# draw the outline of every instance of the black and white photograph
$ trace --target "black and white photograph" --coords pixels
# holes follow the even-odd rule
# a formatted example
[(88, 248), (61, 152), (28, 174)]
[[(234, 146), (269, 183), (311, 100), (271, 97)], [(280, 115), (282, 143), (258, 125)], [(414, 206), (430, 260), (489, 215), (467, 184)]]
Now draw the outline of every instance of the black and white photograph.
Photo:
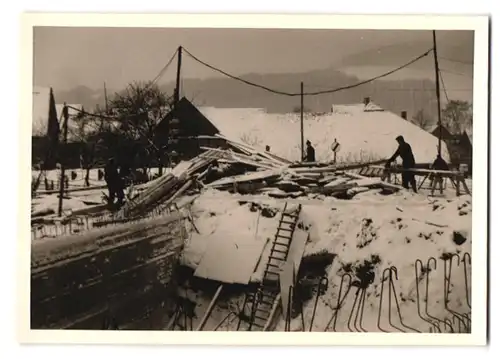
[[(32, 74), (29, 92), (31, 120), (31, 198), (29, 254), (28, 330), (216, 332), (281, 332), (421, 334), (444, 336), (449, 334), (486, 335), (486, 305), (486, 290), (486, 200), (487, 78), (488, 59), (481, 47), (489, 35), (472, 27), (446, 28), (421, 16), (422, 29), (373, 28), (360, 22), (358, 28), (310, 28), (186, 26), (151, 26), (49, 25), (31, 26)], [(483, 82), (478, 84), (476, 69), (482, 68)], [(473, 205), (483, 215), (473, 220)]]

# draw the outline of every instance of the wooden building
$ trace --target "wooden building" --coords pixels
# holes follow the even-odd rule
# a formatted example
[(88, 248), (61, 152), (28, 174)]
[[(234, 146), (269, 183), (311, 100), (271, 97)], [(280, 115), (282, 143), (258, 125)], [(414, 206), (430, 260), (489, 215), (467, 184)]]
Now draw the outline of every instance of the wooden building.
[(168, 113), (158, 124), (155, 133), (156, 138), (155, 142), (159, 144), (165, 149), (167, 153), (172, 154), (173, 151), (178, 154), (178, 159), (188, 159), (194, 157), (204, 151), (200, 147), (210, 147), (215, 148), (219, 147), (226, 148), (226, 142), (222, 139), (216, 136), (221, 131), (187, 99), (184, 96), (178, 103), (173, 110)]
[(435, 137), (439, 138), (440, 131), (443, 140), (447, 145), (450, 156), (450, 163), (452, 166), (457, 168), (461, 165), (466, 165), (467, 169), (466, 172), (470, 174), (472, 171), (472, 157), (473, 149), (471, 139), (468, 134), (464, 131), (459, 134), (452, 134), (445, 126), (441, 125), (442, 126), (436, 126), (431, 132)]

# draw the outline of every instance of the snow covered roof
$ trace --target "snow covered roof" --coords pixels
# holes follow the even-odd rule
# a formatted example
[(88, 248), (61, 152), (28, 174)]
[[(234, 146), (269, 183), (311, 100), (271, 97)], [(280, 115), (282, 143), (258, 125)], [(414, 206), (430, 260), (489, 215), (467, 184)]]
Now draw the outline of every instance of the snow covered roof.
[[(317, 161), (329, 161), (333, 159), (331, 145), (335, 139), (342, 145), (337, 155), (337, 162), (352, 162), (376, 160), (390, 157), (397, 148), (396, 137), (401, 134), (412, 147), (417, 163), (432, 163), (436, 158), (438, 142), (435, 136), (395, 114), (385, 110), (374, 104), (355, 104), (353, 105), (337, 105), (332, 108), (332, 113), (321, 115), (304, 114), (304, 142), (309, 139), (315, 148)], [(237, 109), (223, 108), (203, 107), (199, 110), (228, 138), (243, 142), (262, 149), (269, 144), (273, 153), (293, 161), (300, 160), (300, 114), (270, 114), (263, 109), (253, 108), (249, 109), (241, 108)], [(446, 146), (443, 142), (443, 158), (449, 162), (449, 155)]]

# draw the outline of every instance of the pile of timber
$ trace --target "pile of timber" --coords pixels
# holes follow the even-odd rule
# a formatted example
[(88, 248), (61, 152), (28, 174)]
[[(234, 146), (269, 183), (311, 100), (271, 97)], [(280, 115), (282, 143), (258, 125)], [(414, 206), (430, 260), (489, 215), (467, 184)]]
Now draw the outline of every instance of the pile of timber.
[[(101, 329), (105, 321), (114, 321), (121, 328), (149, 329), (154, 326), (151, 320), (158, 315), (155, 310), (167, 315), (167, 308), (163, 308), (163, 303), (175, 290), (175, 284), (172, 279), (184, 241), (187, 235), (182, 215), (178, 212), (171, 215), (137, 223), (129, 223), (101, 229), (93, 229), (79, 236), (68, 236), (32, 242), (31, 257), (31, 329)], [(161, 327), (161, 323), (156, 324), (157, 329)]]
[(174, 200), (188, 189), (200, 179), (203, 172), (214, 162), (216, 158), (219, 158), (217, 150), (210, 150), (200, 155), (189, 161), (182, 161), (170, 172), (150, 182), (146, 188), (134, 198), (126, 203), (114, 217), (116, 220), (129, 218), (146, 213), (159, 204), (166, 205)]
[(335, 165), (331, 164), (309, 163), (293, 163), (266, 152), (255, 150), (250, 146), (227, 140), (232, 148), (227, 150), (202, 148), (218, 154), (218, 158), (213, 158), (216, 162), (231, 166), (244, 164), (248, 170), (244, 173), (232, 176), (226, 176), (213, 181), (204, 183), (205, 187), (245, 194), (266, 194), (271, 197), (278, 198), (295, 198), (312, 194), (320, 194), (345, 199), (353, 198), (356, 194), (369, 191), (374, 191), (386, 193), (394, 193), (402, 188), (385, 182), (380, 178), (369, 178), (356, 173), (365, 168), (382, 163), (384, 160), (365, 163)]

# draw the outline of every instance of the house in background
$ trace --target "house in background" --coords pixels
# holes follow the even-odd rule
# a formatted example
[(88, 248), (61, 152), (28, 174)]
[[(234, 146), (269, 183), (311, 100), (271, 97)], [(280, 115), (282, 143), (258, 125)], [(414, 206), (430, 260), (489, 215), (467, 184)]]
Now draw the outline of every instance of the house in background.
[[(77, 104), (69, 104), (68, 115), (69, 113), (67, 142), (65, 145), (62, 140), (63, 128), (63, 112), (64, 104), (55, 104), (55, 110), (60, 131), (59, 135), (58, 156), (63, 156), (62, 158), (68, 167), (79, 167), (80, 163), (80, 156), (82, 149), (82, 138), (91, 127), (85, 125), (77, 115), (84, 106)], [(49, 121), (50, 103), (50, 88), (40, 87), (34, 87), (33, 92), (32, 132), (32, 164), (38, 164), (45, 161), (45, 154), (47, 150), (47, 134)]]
[[(301, 161), (301, 149), (300, 114), (294, 113), (282, 114), (270, 113), (260, 108), (234, 108), (196, 107), (184, 97), (175, 109), (162, 120), (157, 127), (156, 135), (167, 148), (169, 140), (176, 143), (180, 151), (187, 157), (195, 155), (201, 151), (199, 147), (225, 147), (225, 141), (215, 135), (219, 134), (229, 139), (247, 144), (265, 152), (265, 148), (268, 144), (272, 153), (291, 161)], [(333, 105), (331, 113), (319, 114), (305, 114), (304, 123), (304, 142), (309, 139), (316, 149), (317, 161), (331, 161), (333, 157), (331, 146), (336, 139), (341, 146), (337, 161), (346, 163), (365, 162), (389, 158), (397, 148), (396, 136), (401, 135), (413, 146), (417, 162), (424, 164), (432, 163), (436, 156), (438, 142), (434, 136), (405, 119), (406, 113), (398, 115), (384, 109), (372, 102), (368, 97), (362, 103), (346, 105)], [(449, 160), (445, 145), (444, 159)]]
[[(340, 150), (337, 154), (337, 163), (356, 163), (387, 159), (393, 154), (397, 147), (396, 137), (401, 134), (413, 147), (417, 163), (422, 164), (430, 164), (435, 160), (438, 142), (434, 136), (405, 119), (406, 113), (396, 114), (383, 108), (366, 98), (358, 103), (332, 106), (331, 112), (322, 114), (304, 114), (304, 142), (309, 139), (315, 148), (317, 160), (323, 162), (332, 161), (334, 157), (331, 147), (335, 139), (340, 145)], [(299, 161), (301, 157), (301, 135), (300, 114), (294, 113), (281, 114), (269, 113), (264, 109), (254, 108), (226, 108), (200, 107), (200, 112), (218, 128), (223, 136), (233, 140), (245, 143), (263, 151), (266, 145), (270, 146), (271, 152), (290, 161)], [(443, 146), (444, 150), (443, 157), (448, 160), (447, 147)]]
[(173, 110), (168, 113), (158, 124), (155, 131), (156, 142), (168, 152), (175, 150), (179, 155), (178, 159), (188, 159), (198, 155), (199, 153), (204, 152), (200, 147), (211, 147), (215, 148), (219, 147), (226, 148), (226, 141), (214, 135), (220, 134), (219, 129), (193, 104), (183, 96)]
[(442, 140), (446, 143), (450, 155), (450, 159), (449, 163), (454, 167), (458, 169), (462, 165), (466, 165), (465, 172), (470, 174), (472, 171), (472, 154), (473, 150), (471, 137), (464, 131), (459, 134), (453, 134), (443, 125), (438, 125), (430, 132), (438, 139), (441, 131)]

